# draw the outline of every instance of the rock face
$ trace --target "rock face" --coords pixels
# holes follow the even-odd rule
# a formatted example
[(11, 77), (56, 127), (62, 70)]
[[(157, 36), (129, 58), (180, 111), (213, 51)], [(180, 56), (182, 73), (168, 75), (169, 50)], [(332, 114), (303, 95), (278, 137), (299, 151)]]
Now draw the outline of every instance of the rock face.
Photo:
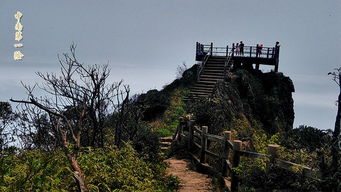
[[(281, 73), (273, 73), (275, 72), (263, 73), (261, 71), (251, 70), (248, 71), (241, 69), (235, 72), (237, 77), (235, 79), (231, 79), (231, 85), (239, 94), (239, 99), (242, 103), (242, 111), (247, 117), (252, 118), (261, 123), (264, 130), (268, 133), (273, 134), (279, 131), (287, 131), (293, 128), (294, 116), (292, 93), (294, 91), (294, 86), (290, 78), (285, 76)], [(223, 86), (221, 90), (225, 90)]]
[(215, 89), (214, 96), (211, 100), (205, 101), (195, 101), (189, 105), (196, 117), (199, 124), (205, 124), (215, 128), (210, 132), (218, 133), (223, 130), (240, 127), (251, 128), (260, 128), (270, 135), (282, 131), (287, 131), (293, 128), (294, 115), (292, 94), (294, 87), (290, 78), (285, 76), (281, 73), (270, 72), (268, 73), (262, 73), (261, 71), (252, 69), (237, 69), (229, 74), (225, 81), (217, 84)]

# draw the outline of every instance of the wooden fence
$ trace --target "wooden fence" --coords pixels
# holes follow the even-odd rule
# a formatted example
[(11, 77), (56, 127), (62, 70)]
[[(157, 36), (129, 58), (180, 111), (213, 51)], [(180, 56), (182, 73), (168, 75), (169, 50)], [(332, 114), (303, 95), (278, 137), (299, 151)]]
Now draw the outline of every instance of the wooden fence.
[[(298, 164), (283, 160), (277, 158), (278, 154), (279, 145), (269, 144), (268, 147), (268, 154), (263, 154), (245, 150), (243, 150), (242, 141), (238, 140), (232, 140), (232, 136), (231, 131), (224, 131), (222, 136), (214, 135), (208, 133), (208, 126), (203, 126), (199, 127), (194, 125), (194, 121), (192, 120), (181, 118), (178, 128), (173, 138), (175, 141), (180, 142), (186, 137), (189, 143), (186, 143), (188, 151), (192, 158), (203, 166), (206, 165), (210, 166), (210, 168), (215, 169), (207, 163), (207, 156), (211, 157), (219, 162), (220, 162), (221, 170), (215, 170), (220, 173), (224, 178), (229, 177), (231, 178), (231, 183), (228, 189), (233, 192), (238, 191), (239, 178), (238, 177), (233, 169), (239, 165), (241, 156), (252, 158), (269, 158), (271, 163), (275, 164), (281, 168), (291, 171), (293, 167), (300, 169), (305, 176), (312, 177), (317, 173), (310, 168), (306, 166)], [(210, 150), (208, 146), (208, 142), (217, 142), (223, 145), (219, 154), (218, 154)], [(199, 156), (192, 153), (195, 149), (199, 149)]]

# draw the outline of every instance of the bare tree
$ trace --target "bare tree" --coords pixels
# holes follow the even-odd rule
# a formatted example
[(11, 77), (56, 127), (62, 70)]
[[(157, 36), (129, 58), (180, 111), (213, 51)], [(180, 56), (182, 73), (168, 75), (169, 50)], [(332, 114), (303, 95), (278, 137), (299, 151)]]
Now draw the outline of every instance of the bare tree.
[(341, 150), (341, 149), (339, 149), (338, 143), (340, 139), (340, 133), (341, 113), (341, 66), (340, 68), (336, 68), (335, 71), (328, 73), (328, 75), (331, 75), (333, 80), (339, 87), (339, 94), (337, 102), (338, 109), (336, 117), (335, 125), (333, 133), (332, 145), (333, 144), (331, 152), (332, 152), (332, 168), (336, 170), (338, 170), (337, 169), (339, 165), (339, 150)]
[[(107, 65), (102, 66), (96, 65), (90, 66), (86, 66), (78, 61), (75, 55), (75, 45), (71, 45), (70, 50), (70, 54), (63, 54), (62, 58), (57, 56), (61, 67), (60, 76), (49, 72), (45, 74), (38, 72), (37, 74), (45, 83), (41, 86), (36, 85), (32, 87), (23, 84), (27, 92), (28, 96), (28, 100), (17, 100), (11, 99), (11, 101), (23, 104), (26, 106), (33, 106), (46, 113), (53, 126), (53, 129), (57, 135), (59, 142), (62, 146), (66, 155), (68, 158), (72, 169), (73, 175), (78, 185), (80, 191), (88, 191), (85, 176), (82, 172), (77, 160), (80, 146), (104, 147), (104, 121), (106, 116), (111, 111), (119, 110), (115, 104), (115, 98), (127, 98), (129, 94), (129, 89), (126, 85), (121, 92), (122, 81), (117, 83), (107, 84), (106, 81), (110, 73)], [(33, 94), (34, 89), (37, 87), (47, 94), (45, 97), (38, 97)]]

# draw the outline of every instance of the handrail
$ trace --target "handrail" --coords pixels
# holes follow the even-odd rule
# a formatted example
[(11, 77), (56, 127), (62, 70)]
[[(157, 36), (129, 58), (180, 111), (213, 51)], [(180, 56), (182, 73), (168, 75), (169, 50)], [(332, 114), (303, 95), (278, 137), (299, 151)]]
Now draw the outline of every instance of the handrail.
[(201, 80), (200, 79), (200, 75), (205, 65), (212, 53), (212, 47), (210, 47), (209, 50), (208, 50), (206, 55), (205, 55), (201, 65), (200, 64), (199, 69), (197, 75), (197, 81)]
[(233, 53), (232, 50), (229, 54), (228, 52), (228, 48), (227, 47), (227, 51), (226, 54), (227, 52), (226, 56), (227, 54), (226, 59), (224, 66), (224, 75), (226, 75), (227, 71), (227, 69), (228, 65), (231, 60), (232, 54)]
[(244, 46), (243, 48), (243, 52), (245, 53), (237, 52), (236, 53), (236, 48), (235, 46), (227, 47), (213, 47), (211, 43), (211, 45), (206, 45), (198, 43), (205, 49), (209, 49), (208, 54), (209, 52), (212, 56), (217, 55), (226, 55), (230, 54), (235, 57), (250, 57), (261, 58), (274, 59), (278, 59), (279, 53), (275, 53), (279, 51), (279, 47), (273, 46), (275, 47), (265, 47), (259, 48), (257, 51), (257, 46)]
[[(206, 155), (209, 155), (213, 157), (218, 159), (221, 163), (222, 170), (220, 170), (223, 177), (230, 175), (232, 179), (231, 184), (231, 191), (237, 191), (239, 179), (235, 172), (232, 169), (239, 166), (240, 161), (240, 157), (242, 156), (250, 158), (269, 158), (271, 162), (275, 164), (279, 167), (287, 170), (292, 171), (292, 167), (297, 167), (302, 168), (303, 174), (309, 177), (322, 177), (318, 171), (308, 167), (304, 165), (298, 164), (288, 161), (283, 160), (278, 158), (278, 153), (279, 145), (268, 144), (268, 153), (264, 154), (246, 150), (243, 149), (242, 145), (242, 141), (238, 140), (232, 140), (232, 135), (231, 131), (224, 131), (223, 136), (214, 135), (208, 133), (208, 126), (203, 126), (200, 128), (196, 126), (192, 123), (187, 122), (191, 120), (181, 118), (177, 133), (177, 134), (181, 133), (185, 127), (189, 130), (188, 135), (184, 136), (190, 138), (186, 141), (188, 141), (188, 150), (191, 155), (195, 158), (197, 162), (203, 165), (206, 165)], [(223, 148), (219, 154), (209, 150), (208, 139), (212, 142), (216, 142), (221, 143)], [(190, 152), (192, 148), (196, 147), (201, 150), (198, 157)], [(197, 137), (197, 141), (193, 140), (195, 130), (201, 134)], [(229, 160), (231, 156), (228, 154), (232, 153), (232, 161)], [(182, 133), (177, 139), (181, 140)]]

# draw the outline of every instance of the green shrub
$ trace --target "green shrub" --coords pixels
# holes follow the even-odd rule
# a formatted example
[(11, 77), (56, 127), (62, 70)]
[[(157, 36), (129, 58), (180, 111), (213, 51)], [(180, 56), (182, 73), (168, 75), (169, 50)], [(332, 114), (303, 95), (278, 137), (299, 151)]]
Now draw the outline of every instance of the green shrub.
[[(174, 191), (177, 187), (177, 183), (175, 178), (165, 176), (165, 172), (166, 164), (159, 162), (149, 162), (139, 158), (137, 153), (129, 144), (121, 149), (112, 148), (100, 149), (85, 148), (81, 150), (78, 159), (81, 169), (85, 173), (88, 186), (92, 191), (169, 191)], [(1, 160), (0, 177), (0, 191), (9, 192), (24, 191), (22, 192), (31, 191), (77, 191), (77, 186), (70, 170), (68, 161), (63, 152), (57, 151), (50, 153), (46, 153), (39, 151), (28, 151), (18, 154), (5, 157)]]
[(179, 118), (185, 115), (186, 113), (185, 106), (185, 102), (184, 104), (183, 100), (188, 94), (188, 89), (175, 89), (171, 95), (170, 98), (170, 104), (168, 108), (165, 111), (162, 117), (159, 119), (149, 123), (149, 126), (160, 136), (169, 136), (173, 134), (176, 130), (178, 126), (179, 122)]

